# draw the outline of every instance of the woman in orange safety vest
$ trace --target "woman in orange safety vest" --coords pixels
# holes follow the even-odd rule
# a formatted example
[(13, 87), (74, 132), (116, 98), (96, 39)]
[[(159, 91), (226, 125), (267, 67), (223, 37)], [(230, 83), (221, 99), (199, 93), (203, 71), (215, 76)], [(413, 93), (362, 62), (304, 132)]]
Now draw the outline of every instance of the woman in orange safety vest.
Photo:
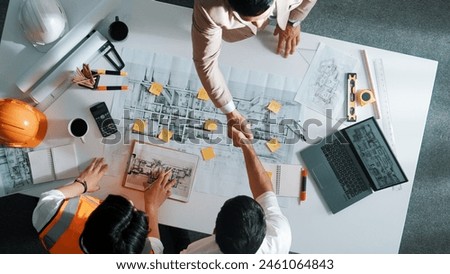
[(103, 201), (89, 195), (83, 195), (87, 192), (93, 192), (99, 189), (99, 182), (105, 173), (108, 167), (104, 162), (103, 158), (96, 158), (79, 176), (73, 183), (47, 192), (43, 193), (33, 213), (33, 224), (38, 232), (40, 240), (50, 253), (63, 253), (67, 254), (80, 253), (163, 253), (163, 246), (159, 238), (158, 219), (159, 208), (169, 195), (175, 180), (169, 181), (171, 173), (165, 174), (161, 173), (158, 178), (144, 194), (145, 206), (145, 212), (136, 209), (128, 199), (117, 195), (110, 195)]

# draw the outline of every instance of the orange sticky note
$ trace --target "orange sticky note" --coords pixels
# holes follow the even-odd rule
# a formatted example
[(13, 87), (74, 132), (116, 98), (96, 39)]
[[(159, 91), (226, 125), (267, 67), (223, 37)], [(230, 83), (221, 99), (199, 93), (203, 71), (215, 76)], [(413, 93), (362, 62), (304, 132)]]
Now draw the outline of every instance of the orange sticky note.
[(147, 124), (146, 120), (136, 119), (133, 124), (132, 131), (135, 132), (141, 133), (143, 134), (146, 128)]
[(159, 96), (163, 90), (163, 85), (159, 83), (155, 82), (153, 82), (149, 88), (148, 91), (153, 94), (157, 96)]
[(272, 178), (272, 172), (270, 171), (266, 171), (266, 173), (271, 180)]
[(278, 150), (281, 146), (281, 145), (277, 139), (275, 138), (272, 139), (266, 143), (266, 145), (268, 148), (272, 153)]
[(201, 150), (201, 152), (202, 156), (205, 161), (212, 159), (215, 157), (215, 153), (212, 147), (207, 147), (209, 148), (205, 148)]
[(281, 103), (278, 102), (274, 100), (273, 100), (268, 104), (267, 108), (271, 111), (275, 113), (278, 113), (280, 110), (282, 106)]
[(204, 124), (204, 129), (210, 131), (216, 131), (218, 127), (216, 121), (212, 120), (208, 119), (210, 120), (206, 120)]
[(168, 142), (169, 142), (173, 135), (173, 132), (169, 131), (167, 128), (163, 128), (158, 136), (158, 138), (162, 140), (167, 143)]
[(206, 91), (202, 86), (198, 91), (197, 98), (201, 100), (205, 100), (205, 101), (209, 100), (209, 97)]

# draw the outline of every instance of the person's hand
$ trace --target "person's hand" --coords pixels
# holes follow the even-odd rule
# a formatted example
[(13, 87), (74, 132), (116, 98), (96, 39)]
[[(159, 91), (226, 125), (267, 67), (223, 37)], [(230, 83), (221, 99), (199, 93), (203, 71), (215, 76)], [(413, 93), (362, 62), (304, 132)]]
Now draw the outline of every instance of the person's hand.
[(245, 134), (233, 127), (231, 127), (233, 145), (237, 147), (242, 147), (242, 146), (251, 144), (251, 141), (247, 138)]
[(282, 54), (284, 48), (284, 57), (286, 58), (290, 54), (294, 54), (297, 45), (299, 44), (300, 40), (300, 25), (296, 27), (291, 26), (288, 23), (285, 30), (283, 30), (277, 25), (274, 31), (274, 36), (278, 35), (278, 39), (277, 54)]
[(232, 139), (235, 146), (241, 146), (237, 144), (239, 143), (234, 142), (233, 133), (233, 129), (237, 130), (237, 131), (242, 133), (245, 137), (246, 139), (251, 140), (253, 139), (253, 135), (250, 129), (250, 126), (244, 116), (242, 116), (236, 109), (226, 115), (227, 117), (227, 123), (228, 137)]
[(94, 159), (84, 171), (76, 178), (82, 181), (85, 181), (87, 186), (87, 192), (92, 192), (96, 191), (100, 188), (99, 186), (99, 182), (106, 172), (108, 168), (108, 165), (104, 162), (104, 158), (94, 158)]
[(147, 213), (157, 210), (171, 194), (171, 190), (176, 181), (176, 179), (169, 181), (172, 175), (172, 171), (161, 171), (158, 176), (158, 177), (150, 186), (145, 192), (144, 195), (145, 206)]

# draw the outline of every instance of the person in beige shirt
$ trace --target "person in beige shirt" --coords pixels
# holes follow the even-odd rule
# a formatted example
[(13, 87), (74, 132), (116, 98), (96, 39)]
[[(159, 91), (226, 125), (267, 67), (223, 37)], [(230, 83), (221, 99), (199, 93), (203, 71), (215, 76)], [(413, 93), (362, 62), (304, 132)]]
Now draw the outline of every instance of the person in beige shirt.
[(233, 98), (219, 67), (218, 60), (220, 53), (222, 39), (228, 42), (236, 42), (254, 36), (268, 24), (269, 19), (277, 20), (274, 35), (279, 37), (276, 52), (286, 57), (293, 53), (300, 40), (301, 23), (306, 17), (315, 4), (317, 0), (194, 0), (191, 36), (193, 48), (193, 60), (199, 77), (212, 102), (227, 116), (228, 126), (228, 135), (231, 139), (231, 128), (234, 127), (245, 134), (251, 140), (253, 136), (245, 118), (236, 108)]

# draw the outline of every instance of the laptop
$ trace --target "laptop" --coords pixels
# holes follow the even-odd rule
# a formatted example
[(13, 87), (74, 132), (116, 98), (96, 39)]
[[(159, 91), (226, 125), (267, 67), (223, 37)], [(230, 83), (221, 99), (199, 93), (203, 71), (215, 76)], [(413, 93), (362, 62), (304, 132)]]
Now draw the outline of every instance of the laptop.
[(311, 175), (317, 184), (323, 197), (333, 214), (342, 210), (376, 191), (406, 182), (407, 178), (386, 140), (375, 119), (371, 117), (327, 136), (316, 145), (312, 145), (300, 151), (300, 155)]

